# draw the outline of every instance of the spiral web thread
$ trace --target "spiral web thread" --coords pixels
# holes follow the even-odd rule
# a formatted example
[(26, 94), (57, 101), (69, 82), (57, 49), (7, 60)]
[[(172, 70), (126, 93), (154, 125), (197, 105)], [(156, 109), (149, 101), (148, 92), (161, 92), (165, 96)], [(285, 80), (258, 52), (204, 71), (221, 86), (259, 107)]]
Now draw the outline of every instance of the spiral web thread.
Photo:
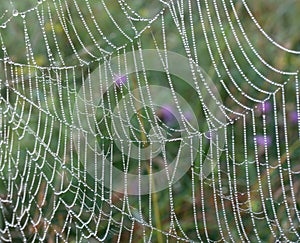
[[(298, 70), (284, 71), (263, 55), (264, 47), (259, 46), (252, 38), (251, 30), (255, 30), (272, 50), (274, 56), (297, 56), (299, 52), (285, 48), (274, 41), (262, 28), (246, 1), (189, 0), (144, 2), (151, 16), (147, 17), (138, 9), (134, 9), (131, 2), (122, 0), (106, 1), (45, 0), (41, 1), (28, 1), (29, 8), (21, 11), (10, 1), (13, 10), (4, 14), (1, 19), (1, 99), (0, 222), (0, 238), (4, 243), (20, 239), (24, 241), (109, 241), (174, 241), (264, 241), (268, 239), (284, 241), (295, 241), (300, 238), (299, 189), (299, 155), (300, 119), (292, 123), (288, 115), (291, 108), (286, 104), (291, 101), (299, 119), (300, 112)], [(162, 191), (145, 195), (133, 195), (117, 192), (100, 182), (116, 180), (111, 174), (90, 174), (105, 165), (97, 156), (103, 155), (112, 164), (118, 161), (126, 176), (131, 165), (137, 175), (154, 173), (155, 163), (165, 169), (168, 163), (168, 143), (181, 150), (176, 142), (183, 141), (181, 137), (174, 139), (173, 133), (184, 133), (189, 139), (190, 156), (184, 162), (190, 164), (189, 170), (174, 185), (172, 177), (167, 170), (165, 177), (170, 185)], [(164, 85), (171, 91), (173, 104), (181, 119), (182, 127), (168, 126), (162, 122), (153, 104), (141, 114), (134, 125), (130, 117), (113, 112), (114, 103), (124, 94), (129, 94), (129, 105), (134, 111), (136, 104), (152, 98), (136, 94), (133, 90), (142, 86), (149, 90), (152, 80), (146, 76), (150, 73), (144, 66), (143, 49), (155, 49), (165, 70)], [(180, 54), (189, 59), (194, 80), (194, 92), (199, 104), (192, 109), (203, 109), (203, 116), (197, 115), (207, 125), (207, 129), (196, 129), (190, 124), (178, 102), (175, 78), (169, 73), (167, 51), (174, 48), (174, 40), (178, 40), (181, 46)], [(127, 74), (127, 82), (120, 87), (114, 86), (107, 92), (106, 103), (94, 104), (87, 98), (78, 96), (79, 89), (84, 86), (88, 92), (95, 74), (101, 85), (115, 77), (109, 61), (113, 57), (117, 57), (120, 74)], [(201, 66), (203, 59), (208, 59), (215, 75), (213, 79), (218, 91), (231, 102), (222, 102), (206, 84), (206, 79), (198, 79), (200, 72), (192, 68), (194, 64)], [(141, 151), (150, 140), (163, 143), (158, 162), (152, 157), (145, 162)], [(142, 71), (128, 74), (126, 59), (120, 57), (127, 52), (135, 53), (136, 66), (142, 67)], [(146, 121), (151, 129), (161, 125), (166, 131), (166, 137), (151, 139), (143, 127)], [(24, 48), (22, 53), (15, 53), (16, 49), (8, 40), (16, 25), (21, 26), (19, 30), (24, 37), (14, 41)], [(76, 132), (94, 135), (98, 144), (88, 144), (76, 137)], [(127, 139), (115, 132), (113, 126), (126, 127), (132, 133)], [(208, 160), (214, 170), (209, 176), (202, 177), (204, 160)], [(204, 91), (210, 94), (210, 102), (217, 104), (216, 110), (211, 110), (202, 96)], [(96, 121), (94, 127), (83, 125), (79, 120), (83, 117)], [(135, 185), (128, 185), (124, 180), (126, 190), (141, 190), (141, 180)], [(131, 152), (134, 146), (139, 151), (133, 163)], [(94, 160), (86, 156), (89, 150), (95, 155)], [(100, 66), (104, 68), (104, 74), (95, 72)], [(221, 121), (215, 111), (227, 118)], [(248, 23), (242, 21), (241, 14), (247, 17)], [(115, 139), (120, 141), (118, 149), (114, 143)], [(157, 215), (155, 205), (162, 211)], [(38, 60), (44, 56), (43, 66)], [(246, 70), (251, 66), (251, 76)], [(111, 30), (104, 29), (110, 23)], [(79, 108), (79, 102), (87, 106)], [(264, 142), (258, 142), (259, 134)], [(175, 170), (182, 161), (178, 161)], [(271, 136), (272, 146), (268, 141)]]

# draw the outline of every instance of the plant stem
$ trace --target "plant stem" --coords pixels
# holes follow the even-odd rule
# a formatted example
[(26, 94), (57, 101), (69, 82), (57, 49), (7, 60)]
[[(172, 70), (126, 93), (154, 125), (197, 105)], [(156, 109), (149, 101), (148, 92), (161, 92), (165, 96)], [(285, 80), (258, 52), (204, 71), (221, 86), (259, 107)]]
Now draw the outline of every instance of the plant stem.
[[(159, 207), (158, 202), (158, 198), (156, 193), (154, 192), (152, 193), (154, 212), (155, 220), (157, 229), (160, 230), (162, 229), (161, 224)], [(143, 142), (144, 147), (148, 146), (147, 142), (147, 138), (145, 132), (143, 120), (140, 110), (137, 110), (137, 113), (139, 121), (141, 133), (141, 137)], [(155, 191), (155, 184), (153, 183), (152, 176), (150, 168), (150, 164), (148, 162), (147, 170), (148, 174), (151, 178), (151, 182), (152, 190)], [(163, 243), (163, 240), (162, 235), (160, 231), (156, 231), (157, 235), (157, 242), (159, 243)], [(135, 91), (137, 87), (137, 86), (135, 77), (134, 79), (133, 77), (133, 85)], [(136, 92), (137, 94), (133, 96), (136, 96), (140, 98), (137, 90)]]

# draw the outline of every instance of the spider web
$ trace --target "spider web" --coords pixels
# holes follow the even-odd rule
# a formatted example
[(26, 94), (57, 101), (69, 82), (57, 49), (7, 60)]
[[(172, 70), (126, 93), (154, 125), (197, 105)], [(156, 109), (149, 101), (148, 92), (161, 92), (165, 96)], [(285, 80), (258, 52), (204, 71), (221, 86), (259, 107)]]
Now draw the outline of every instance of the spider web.
[[(300, 108), (298, 73), (296, 63), (300, 52), (279, 44), (263, 29), (247, 1), (201, 1), (141, 1), (137, 3), (122, 0), (108, 1), (44, 0), (40, 1), (6, 1), (1, 8), (0, 24), (1, 56), (1, 103), (0, 217), (0, 240), (6, 242), (21, 241), (106, 241), (121, 242), (142, 240), (146, 242), (234, 241), (298, 241), (300, 232), (299, 196)], [(288, 70), (280, 62), (280, 58), (292, 60)], [(255, 40), (253, 33), (260, 38)]]

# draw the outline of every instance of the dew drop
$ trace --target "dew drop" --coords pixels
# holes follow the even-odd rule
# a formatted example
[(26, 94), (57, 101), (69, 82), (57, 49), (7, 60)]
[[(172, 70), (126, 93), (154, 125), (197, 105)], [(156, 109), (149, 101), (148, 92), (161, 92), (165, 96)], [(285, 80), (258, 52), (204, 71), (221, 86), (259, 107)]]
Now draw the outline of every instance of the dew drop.
[(0, 27), (1, 28), (5, 29), (7, 27), (6, 23), (3, 23)]
[(19, 15), (19, 13), (17, 9), (13, 10), (13, 16), (15, 16), (15, 17)]

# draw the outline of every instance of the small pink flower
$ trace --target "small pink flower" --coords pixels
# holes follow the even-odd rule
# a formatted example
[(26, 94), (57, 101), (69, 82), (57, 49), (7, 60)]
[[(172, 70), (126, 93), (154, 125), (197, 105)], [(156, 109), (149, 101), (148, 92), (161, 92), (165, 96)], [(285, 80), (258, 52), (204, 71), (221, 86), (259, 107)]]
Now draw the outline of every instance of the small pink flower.
[(158, 111), (157, 114), (160, 119), (166, 124), (168, 125), (172, 125), (176, 120), (175, 116), (172, 114), (174, 114), (174, 110), (173, 110), (172, 106), (168, 105), (166, 105), (162, 106)]
[(217, 136), (217, 135), (216, 131), (212, 130), (210, 131), (205, 132), (205, 134), (204, 135), (206, 139), (211, 140), (211, 139), (215, 140)]
[(255, 135), (256, 141), (258, 145), (259, 146), (264, 146), (266, 145), (267, 147), (271, 146), (272, 140), (272, 138), (268, 135), (266, 135), (266, 137), (263, 135), (256, 135), (256, 137)]
[(271, 111), (272, 109), (272, 105), (270, 101), (264, 101), (266, 102), (259, 103), (257, 106), (258, 111), (262, 113), (267, 113)]
[(114, 83), (115, 81), (115, 84), (119, 87), (127, 83), (127, 81), (128, 81), (126, 76), (124, 75), (116, 75), (115, 78)]
[(193, 117), (193, 116), (191, 112), (187, 111), (188, 112), (184, 112), (184, 114), (183, 114), (185, 119), (188, 121), (191, 121)]
[(297, 111), (291, 111), (293, 112), (289, 112), (288, 117), (289, 121), (294, 124), (298, 124), (299, 118), (300, 118)]

